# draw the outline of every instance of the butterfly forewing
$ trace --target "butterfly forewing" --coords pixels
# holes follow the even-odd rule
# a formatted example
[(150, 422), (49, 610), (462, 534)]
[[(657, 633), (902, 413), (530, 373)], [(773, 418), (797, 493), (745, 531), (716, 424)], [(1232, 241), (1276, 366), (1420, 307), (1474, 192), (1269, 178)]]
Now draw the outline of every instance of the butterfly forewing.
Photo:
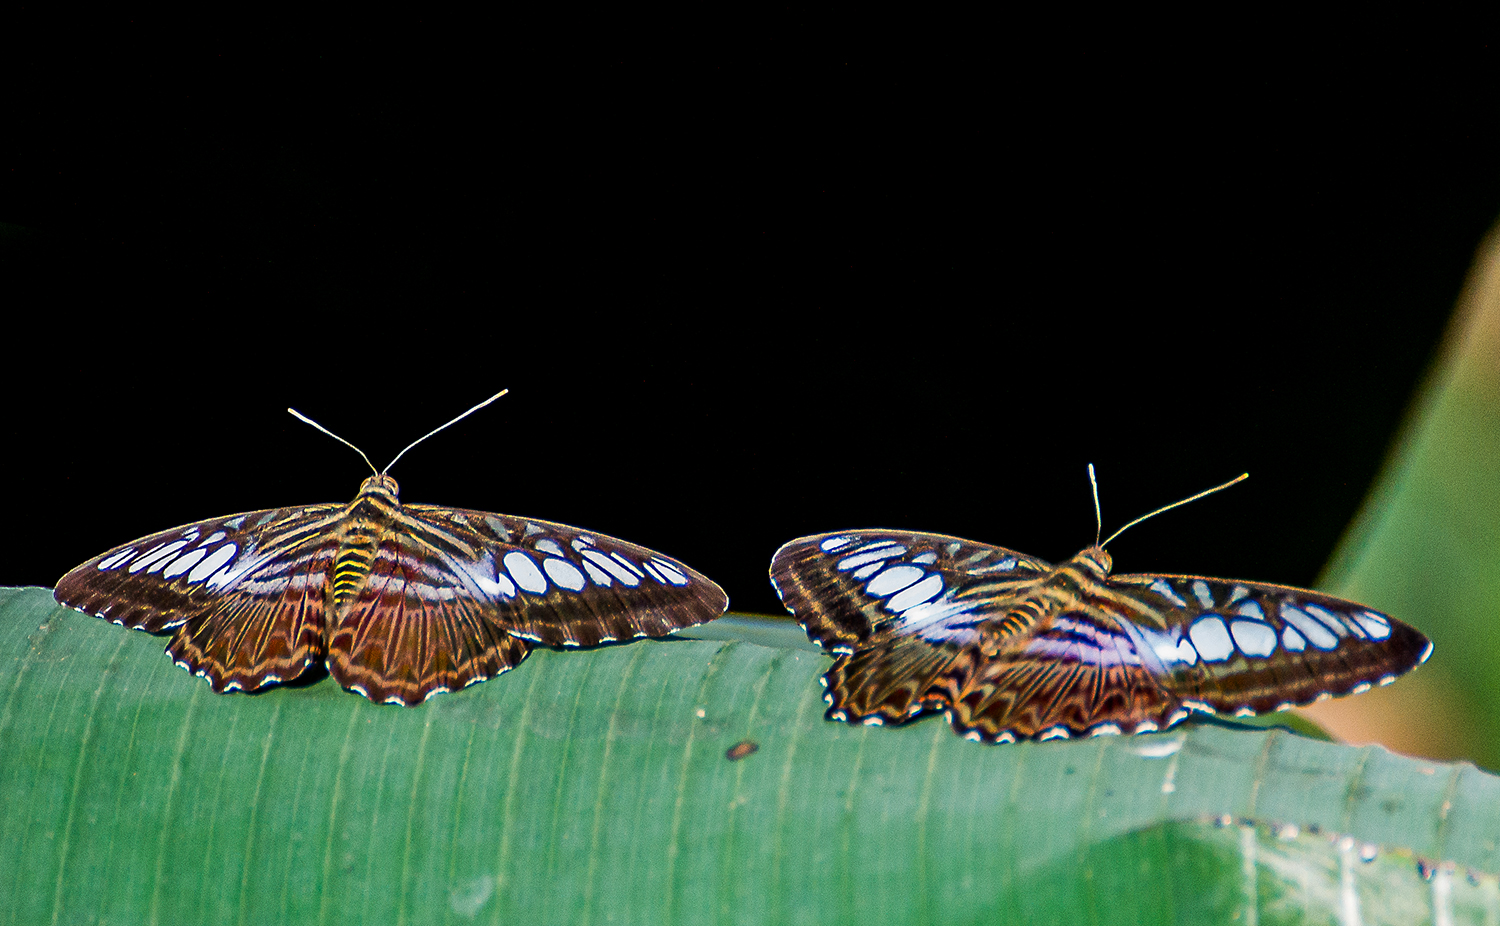
[(1361, 604), (1310, 590), (1264, 583), (1230, 581), (1200, 576), (1158, 575), (1119, 575), (1108, 581), (1126, 609), (1120, 622), (1134, 621), (1175, 689), (1185, 698), (1223, 712), (1260, 713), (1307, 703), (1320, 697), (1361, 691), (1374, 684), (1385, 684), (1424, 661), (1431, 652), (1431, 642), (1416, 629)]
[(1109, 555), (1094, 547), (1057, 566), (1005, 549), (939, 535), (889, 531), (854, 531), (803, 538), (785, 545), (772, 562), (773, 584), (810, 635), (838, 656), (825, 678), (831, 718), (872, 722), (900, 721), (927, 710), (944, 710), (958, 733), (988, 741), (1107, 732), (1147, 732), (1173, 725), (1194, 710), (1253, 714), (1388, 682), (1426, 658), (1431, 645), (1418, 631), (1356, 603), (1290, 587), (1189, 576), (1109, 576)]
[(506, 671), (522, 661), (532, 643), (572, 646), (661, 634), (716, 618), (728, 605), (720, 587), (675, 560), (623, 541), (552, 523), (434, 506), (400, 506), (395, 481), (384, 475), (368, 478), (354, 502), (248, 513), (173, 529), (117, 548), (72, 570), (57, 584), (57, 600), (86, 612), (152, 632), (176, 629), (167, 650), (178, 664), (207, 678), (216, 691), (256, 688), (297, 677), (309, 664), (324, 660), (338, 682), (379, 702), (419, 703), (438, 691), (451, 691)]
[(645, 636), (660, 636), (723, 614), (729, 599), (718, 585), (675, 559), (616, 538), (557, 523), (475, 511), (414, 505), (402, 509), (414, 522), (404, 534), (421, 543), (429, 555), (425, 574), (454, 576), (492, 603), (499, 621), (517, 637), (551, 646), (587, 646)]
[(801, 538), (784, 545), (774, 556), (770, 575), (778, 594), (812, 638), (834, 652), (851, 651), (874, 639), (892, 640), (911, 632), (962, 637), (983, 619), (994, 614), (1004, 590), (1036, 578), (1051, 568), (1046, 562), (1013, 551), (939, 534), (893, 531), (848, 531)]

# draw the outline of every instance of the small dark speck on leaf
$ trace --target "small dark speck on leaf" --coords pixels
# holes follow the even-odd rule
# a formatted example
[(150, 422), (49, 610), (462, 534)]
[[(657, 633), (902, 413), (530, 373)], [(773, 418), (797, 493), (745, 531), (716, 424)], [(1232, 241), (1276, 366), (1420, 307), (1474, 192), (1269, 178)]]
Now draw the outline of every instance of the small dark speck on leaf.
[(726, 751), (725, 755), (727, 760), (734, 761), (744, 758), (757, 751), (759, 747), (757, 743), (751, 740), (747, 739), (737, 743)]

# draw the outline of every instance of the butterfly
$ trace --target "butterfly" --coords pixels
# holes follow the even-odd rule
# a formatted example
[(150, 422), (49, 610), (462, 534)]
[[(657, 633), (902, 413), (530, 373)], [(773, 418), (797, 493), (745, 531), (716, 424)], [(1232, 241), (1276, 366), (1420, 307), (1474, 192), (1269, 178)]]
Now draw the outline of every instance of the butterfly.
[[(114, 548), (69, 571), (55, 586), (58, 602), (131, 628), (173, 635), (165, 650), (178, 666), (206, 679), (215, 692), (252, 691), (296, 678), (320, 662), (340, 684), (378, 703), (412, 705), (493, 677), (517, 666), (534, 645), (573, 647), (664, 634), (716, 618), (727, 609), (728, 598), (717, 584), (673, 558), (621, 540), (562, 524), (466, 509), (402, 504), (389, 467), (364, 480), (352, 503), (286, 507), (214, 518), (160, 532)], [(443, 427), (498, 399), (503, 391)]]
[(1388, 684), (1429, 657), (1433, 646), (1422, 633), (1395, 619), (1354, 602), (1295, 587), (1188, 575), (1111, 575), (1112, 559), (1098, 542), (1057, 566), (1013, 550), (939, 534), (889, 530), (850, 530), (798, 538), (778, 549), (770, 569), (773, 586), (810, 637), (837, 657), (823, 679), (829, 719), (872, 724), (904, 722), (926, 712), (944, 712), (957, 735), (984, 742), (1160, 731), (1197, 712), (1250, 716)]

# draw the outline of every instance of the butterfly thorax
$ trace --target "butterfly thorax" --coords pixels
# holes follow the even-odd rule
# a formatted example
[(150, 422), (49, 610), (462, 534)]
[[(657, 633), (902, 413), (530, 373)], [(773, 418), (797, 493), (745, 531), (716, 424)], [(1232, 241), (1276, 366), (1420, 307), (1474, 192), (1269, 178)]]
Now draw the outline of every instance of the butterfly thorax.
[(1102, 607), (1112, 614), (1114, 610), (1106, 605), (1110, 596), (1104, 584), (1112, 566), (1112, 557), (1100, 547), (1094, 546), (1081, 551), (1069, 560), (1014, 588), (1012, 601), (1004, 618), (990, 623), (981, 631), (980, 650), (990, 658), (1006, 647), (1021, 644), (1034, 628), (1045, 619), (1072, 611), (1097, 612)]
[(346, 509), (341, 524), (341, 538), (333, 566), (332, 603), (335, 613), (341, 613), (344, 605), (358, 596), (371, 570), (380, 538), (397, 517), (400, 507), (398, 499), (399, 486), (391, 476), (380, 474), (368, 478), (362, 483), (359, 493)]

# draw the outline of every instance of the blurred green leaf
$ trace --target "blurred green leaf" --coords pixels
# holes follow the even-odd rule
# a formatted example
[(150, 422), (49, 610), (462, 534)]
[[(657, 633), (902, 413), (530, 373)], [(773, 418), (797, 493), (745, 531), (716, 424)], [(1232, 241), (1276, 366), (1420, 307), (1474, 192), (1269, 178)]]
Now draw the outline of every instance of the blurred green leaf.
[(1500, 233), (1493, 233), (1481, 249), (1438, 359), (1375, 488), (1318, 586), (1397, 616), (1425, 632), (1434, 642), (1434, 658), (1405, 685), (1404, 704), (1420, 703), (1430, 726), (1421, 742), (1422, 751), (1470, 757), (1484, 767), (1500, 768)]
[[(759, 644), (734, 641), (646, 641), (574, 652), (537, 651), (513, 673), (412, 709), (375, 705), (327, 680), (255, 695), (217, 695), (162, 656), (163, 642), (57, 606), (46, 589), (0, 590), (0, 662), (5, 680), (0, 727), (0, 923), (820, 923), (1203, 923), (1230, 911), (1242, 922), (1276, 923), (1288, 904), (1334, 923), (1343, 903), (1363, 904), (1368, 923), (1385, 908), (1467, 916), (1465, 902), (1495, 895), (1492, 876), (1458, 877), (1499, 870), (1500, 779), (1467, 766), (1425, 762), (1290, 735), (1189, 725), (1164, 734), (986, 747), (957, 738), (940, 719), (883, 729), (824, 721), (819, 679), (827, 657), (787, 646), (801, 631), (776, 621)], [(1376, 845), (1402, 880), (1359, 866), (1345, 876), (1348, 846)], [(1292, 822), (1310, 843), (1298, 862), (1278, 832), (1234, 821)], [(1418, 857), (1446, 863), (1447, 893), (1418, 875)], [(725, 753), (747, 739), (759, 749), (734, 762)]]

